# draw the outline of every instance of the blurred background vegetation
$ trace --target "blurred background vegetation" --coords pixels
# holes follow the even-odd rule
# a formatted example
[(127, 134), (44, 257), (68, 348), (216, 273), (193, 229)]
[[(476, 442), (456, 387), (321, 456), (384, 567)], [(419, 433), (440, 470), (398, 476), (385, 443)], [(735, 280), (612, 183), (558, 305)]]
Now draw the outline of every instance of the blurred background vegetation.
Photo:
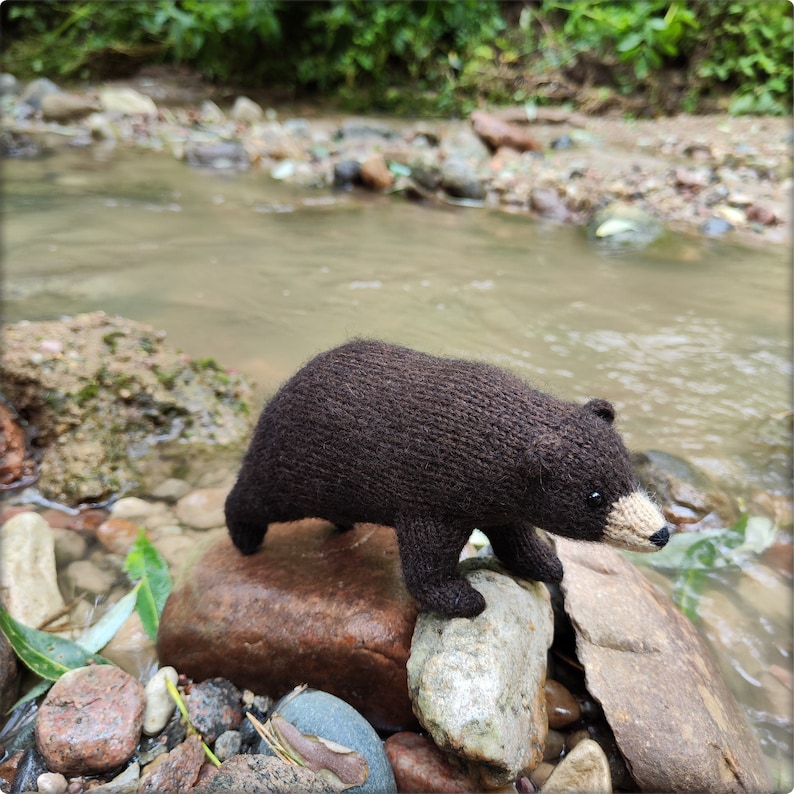
[(594, 113), (616, 110), (635, 115), (727, 110), (735, 114), (789, 114), (792, 106), (792, 4), (786, 0), (525, 0), (439, 0), (404, 2), (389, 0), (121, 0), (117, 1), (9, 0), (0, 7), (4, 40), (2, 68), (23, 80), (43, 75), (60, 82), (109, 79), (131, 75), (142, 65), (160, 62), (195, 67), (207, 80), (270, 91), (275, 99), (310, 97), (333, 101), (344, 109), (371, 112), (461, 114), (482, 103), (567, 104)]

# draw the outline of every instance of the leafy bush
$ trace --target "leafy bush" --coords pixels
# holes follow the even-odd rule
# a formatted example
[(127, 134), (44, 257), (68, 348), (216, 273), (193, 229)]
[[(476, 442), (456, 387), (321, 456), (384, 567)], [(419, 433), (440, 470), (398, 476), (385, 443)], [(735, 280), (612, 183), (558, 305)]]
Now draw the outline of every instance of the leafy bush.
[(732, 113), (789, 113), (794, 82), (792, 63), (792, 7), (787, 0), (621, 0), (537, 0), (518, 4), (484, 0), (310, 0), (301, 3), (287, 0), (132, 0), (16, 0), (0, 7), (6, 40), (2, 68), (24, 78), (41, 74), (56, 78), (102, 78), (153, 60), (190, 64), (212, 80), (314, 93), (357, 103), (359, 109), (465, 111), (481, 101), (522, 102), (532, 98), (533, 79), (561, 71), (568, 74), (577, 60), (590, 66), (581, 82), (625, 92), (643, 92), (652, 111), (661, 103), (658, 87), (664, 85), (670, 68), (686, 76), (685, 92), (666, 110), (696, 109), (703, 98), (732, 92)]
[(791, 53), (794, 48), (794, 24), (791, 4), (786, 0), (773, 0), (765, 2), (709, 2), (701, 0), (699, 9), (705, 34), (697, 60), (696, 74), (706, 86), (715, 82), (727, 84), (733, 89), (730, 111), (737, 115), (760, 113), (783, 115), (791, 113), (794, 70)]

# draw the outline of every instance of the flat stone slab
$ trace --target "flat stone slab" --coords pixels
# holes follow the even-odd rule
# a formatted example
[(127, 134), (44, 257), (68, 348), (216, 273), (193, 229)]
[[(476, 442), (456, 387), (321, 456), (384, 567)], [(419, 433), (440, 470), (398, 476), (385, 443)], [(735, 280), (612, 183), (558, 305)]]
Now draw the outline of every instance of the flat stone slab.
[(668, 598), (643, 577), (639, 570), (612, 548), (555, 538), (555, 546), (564, 568), (563, 590), (565, 608), (576, 632), (577, 654), (585, 669), (588, 691), (599, 701), (632, 774), (642, 791), (760, 792), (773, 790), (759, 743), (699, 634)]

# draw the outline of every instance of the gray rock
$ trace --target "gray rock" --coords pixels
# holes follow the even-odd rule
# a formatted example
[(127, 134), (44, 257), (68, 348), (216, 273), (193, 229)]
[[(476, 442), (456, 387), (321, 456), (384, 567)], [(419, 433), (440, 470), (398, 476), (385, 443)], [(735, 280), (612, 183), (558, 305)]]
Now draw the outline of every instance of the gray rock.
[(222, 762), (239, 753), (241, 746), (241, 736), (239, 731), (235, 730), (227, 730), (216, 739), (213, 750), (217, 758)]
[(43, 117), (47, 120), (59, 122), (66, 122), (81, 119), (101, 109), (94, 97), (71, 93), (59, 92), (44, 96), (41, 101), (41, 109)]
[(230, 141), (220, 140), (213, 142), (196, 142), (186, 146), (184, 154), (185, 161), (192, 166), (219, 170), (236, 169), (240, 170), (247, 169), (250, 164), (248, 154), (240, 141)]
[[(307, 689), (296, 695), (288, 695), (276, 704), (273, 711), (304, 733), (330, 740), (361, 753), (367, 761), (369, 768), (369, 776), (364, 784), (346, 789), (353, 794), (396, 794), (397, 790), (392, 770), (381, 740), (370, 723), (346, 702), (328, 693), (317, 690)], [(273, 753), (265, 742), (261, 742), (258, 752), (267, 755)]]
[(229, 488), (205, 488), (193, 491), (187, 494), (176, 503), (176, 515), (181, 524), (196, 529), (203, 530), (225, 526), (224, 506)]
[(429, 612), (419, 614), (407, 668), (409, 690), (417, 717), (441, 749), (458, 757), (474, 777), (488, 787), (496, 787), (514, 780), (531, 770), (540, 762), (547, 729), (547, 719), (544, 688), (547, 652), (553, 637), (553, 619), (548, 591), (542, 584), (518, 579), (486, 568), (495, 564), (491, 560), (475, 559), (463, 564), (466, 577), (486, 598), (487, 606), (484, 612), (472, 619), (446, 619)]
[(462, 156), (452, 155), (444, 160), (441, 165), (441, 185), (447, 194), (455, 198), (483, 201), (486, 195), (486, 191), (474, 167), (469, 164)]
[(223, 763), (215, 773), (201, 781), (191, 789), (191, 794), (237, 794), (241, 792), (248, 794), (293, 794), (298, 791), (304, 794), (338, 794), (339, 790), (307, 769), (287, 763), (271, 756), (246, 754), (234, 756)]
[(571, 750), (555, 768), (541, 788), (541, 794), (571, 794), (575, 792), (597, 792), (601, 794), (610, 794), (612, 787), (609, 764), (605, 753), (597, 743), (590, 739), (584, 739)]
[(182, 479), (176, 478), (169, 478), (153, 488), (150, 495), (154, 498), (170, 503), (176, 502), (184, 496), (190, 491), (191, 487), (189, 483)]
[(40, 110), (42, 105), (42, 101), (46, 96), (58, 93), (62, 90), (56, 84), (47, 78), (37, 78), (27, 84), (19, 98), (19, 103), (29, 105), (35, 109)]
[(138, 790), (140, 773), (140, 765), (136, 762), (132, 762), (125, 770), (108, 782), (91, 788), (92, 794), (138, 794)]
[(226, 731), (238, 728), (242, 719), (242, 710), (241, 693), (231, 682), (223, 678), (216, 677), (192, 685), (187, 696), (187, 706), (190, 722), (202, 736), (207, 743), (213, 743), (217, 737)]
[(15, 76), (9, 73), (0, 73), (0, 97), (11, 96), (18, 96), (21, 92), (22, 88), (21, 85)]
[(718, 487), (705, 473), (684, 459), (659, 450), (648, 450), (633, 455), (632, 460), (643, 488), (656, 498), (664, 509), (666, 518), (672, 523), (689, 531), (730, 527), (738, 518), (738, 513), (729, 495)]
[(235, 101), (231, 111), (231, 115), (235, 122), (246, 124), (253, 124), (260, 121), (264, 118), (264, 112), (261, 106), (252, 100), (244, 96), (239, 96)]
[(452, 156), (461, 157), (471, 162), (475, 163), (487, 161), (491, 157), (491, 152), (487, 144), (474, 132), (469, 124), (453, 126), (445, 135), (440, 145), (441, 156), (445, 159)]
[(99, 100), (104, 110), (112, 115), (131, 116), (141, 115), (151, 117), (157, 116), (158, 110), (156, 105), (151, 98), (131, 88), (125, 87), (114, 88), (109, 87), (99, 91)]
[(17, 620), (30, 627), (37, 627), (46, 619), (61, 611), (65, 604), (57, 583), (54, 534), (49, 525), (38, 513), (24, 511), (9, 519), (0, 529), (0, 591), (5, 609)]
[(555, 546), (564, 568), (563, 590), (565, 608), (576, 633), (577, 655), (585, 670), (588, 691), (600, 704), (635, 780), (642, 791), (697, 791), (722, 792), (773, 791), (757, 739), (694, 626), (615, 549), (555, 538)]
[(704, 221), (700, 227), (700, 231), (707, 236), (712, 237), (719, 237), (735, 228), (728, 220), (716, 216), (712, 216)]

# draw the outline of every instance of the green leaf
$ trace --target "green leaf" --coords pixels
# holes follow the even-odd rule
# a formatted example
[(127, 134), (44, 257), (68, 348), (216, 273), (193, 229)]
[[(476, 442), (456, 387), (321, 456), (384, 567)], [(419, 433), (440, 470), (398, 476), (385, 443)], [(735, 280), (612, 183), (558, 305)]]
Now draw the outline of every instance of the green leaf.
[(136, 603), (136, 607), (145, 631), (152, 641), (156, 641), (159, 620), (171, 589), (172, 583), (167, 564), (146, 536), (145, 530), (141, 529), (140, 533), (125, 559), (124, 568), (131, 580), (138, 583)]
[(19, 659), (32, 671), (41, 677), (50, 681), (57, 681), (66, 671), (85, 666), (89, 663), (111, 664), (107, 660), (95, 653), (90, 653), (77, 643), (59, 636), (28, 627), (17, 621), (4, 609), (0, 608), (0, 627), (12, 646)]
[(105, 647), (116, 634), (135, 608), (138, 593), (140, 586), (140, 582), (128, 593), (117, 602), (92, 626), (76, 641), (81, 646), (89, 653), (94, 653)]

